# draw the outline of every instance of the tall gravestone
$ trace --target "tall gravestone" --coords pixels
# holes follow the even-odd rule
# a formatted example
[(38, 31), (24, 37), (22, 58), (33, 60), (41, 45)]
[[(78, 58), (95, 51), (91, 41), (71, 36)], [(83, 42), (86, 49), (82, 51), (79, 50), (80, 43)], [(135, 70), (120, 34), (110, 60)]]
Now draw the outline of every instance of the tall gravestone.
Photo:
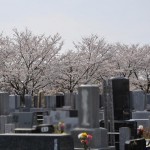
[(144, 92), (145, 91), (139, 90), (135, 91), (131, 91), (130, 93), (130, 96), (132, 104), (132, 109), (134, 109), (136, 111), (144, 111), (146, 106), (146, 96)]
[(50, 108), (50, 96), (44, 96), (45, 100), (45, 106), (46, 108)]
[(37, 108), (38, 106), (38, 96), (36, 95), (34, 96), (33, 97), (33, 107)]
[(9, 95), (9, 108), (10, 112), (15, 112), (17, 108), (18, 110), (20, 107), (20, 96), (18, 95)]
[(73, 136), (75, 148), (81, 148), (82, 146), (79, 139), (78, 138), (78, 134), (85, 132), (92, 135), (93, 137), (91, 144), (91, 148), (100, 149), (110, 149), (108, 146), (108, 140), (107, 129), (101, 128), (99, 128), (99, 91), (99, 87), (96, 85), (81, 85), (78, 89), (78, 108), (79, 124), (79, 128), (75, 128), (75, 129), (71, 131), (72, 136)]
[(128, 79), (121, 77), (119, 78), (112, 78), (108, 81), (111, 82), (112, 86), (113, 99), (114, 113), (114, 119), (117, 120), (127, 120), (131, 118), (130, 98), (129, 87), (129, 79)]
[(99, 110), (99, 89), (97, 85), (83, 85), (81, 86), (80, 86), (78, 90), (79, 94), (79, 107), (78, 111), (80, 115), (79, 116), (79, 126), (85, 128), (83, 127), (88, 128), (98, 128), (99, 126), (99, 118), (98, 114)]
[(56, 96), (55, 95), (51, 96), (53, 95), (49, 96), (45, 96), (45, 106), (46, 108), (55, 109), (56, 107)]
[(64, 94), (60, 93), (57, 93), (56, 96), (56, 107), (59, 108), (64, 106), (65, 105), (64, 98)]
[(32, 96), (27, 94), (25, 96), (25, 107), (30, 108), (32, 107)]
[(150, 111), (150, 94), (146, 94), (146, 110)]
[(16, 108), (19, 109), (21, 105), (20, 95), (15, 95), (16, 99), (15, 97), (16, 101)]
[(0, 116), (0, 133), (4, 133), (5, 131), (5, 124), (7, 124), (7, 116), (1, 115)]
[(64, 97), (65, 95), (65, 106), (71, 106), (72, 109), (75, 109), (75, 93), (65, 93)]
[(15, 112), (16, 106), (16, 100), (15, 95), (9, 95), (9, 108), (10, 112)]
[(43, 91), (39, 91), (38, 96), (38, 108), (43, 107), (45, 107), (44, 96), (44, 92)]
[(150, 104), (150, 94), (148, 94), (150, 93), (146, 94), (146, 104)]
[(6, 92), (0, 92), (0, 115), (8, 115), (9, 113), (9, 94)]

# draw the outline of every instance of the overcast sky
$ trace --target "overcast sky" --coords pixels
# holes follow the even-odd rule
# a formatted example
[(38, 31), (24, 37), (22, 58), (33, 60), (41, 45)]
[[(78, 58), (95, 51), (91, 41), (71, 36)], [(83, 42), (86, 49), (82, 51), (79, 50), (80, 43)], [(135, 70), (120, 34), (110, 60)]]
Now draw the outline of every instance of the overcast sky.
[(12, 29), (16, 27), (19, 31), (23, 31), (26, 27), (34, 33), (37, 34), (41, 34), (43, 33), (47, 35), (58, 33), (62, 36), (65, 44), (65, 49), (69, 49), (72, 48), (72, 41), (80, 41), (82, 37), (88, 36), (92, 34), (96, 34), (100, 37), (105, 38), (107, 42), (111, 43), (118, 42), (129, 44), (134, 44), (138, 43), (143, 44), (150, 44), (150, 0), (0, 0), (0, 32), (4, 31), (5, 35), (12, 34)]

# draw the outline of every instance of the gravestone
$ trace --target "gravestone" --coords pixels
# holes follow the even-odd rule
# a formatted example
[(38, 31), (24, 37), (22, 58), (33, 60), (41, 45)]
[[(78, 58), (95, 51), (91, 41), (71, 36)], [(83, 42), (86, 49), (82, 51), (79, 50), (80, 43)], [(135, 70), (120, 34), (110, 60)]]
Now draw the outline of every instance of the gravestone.
[(45, 107), (44, 96), (44, 92), (43, 91), (39, 91), (38, 96), (38, 107), (40, 108), (41, 107)]
[(97, 85), (81, 85), (78, 89), (79, 96), (78, 105), (79, 109), (78, 107), (78, 114), (80, 114), (79, 117), (79, 127), (84, 128), (98, 128), (99, 126), (99, 118), (98, 114), (99, 110), (99, 89)]
[(57, 108), (56, 107), (56, 96), (54, 95), (52, 96), (50, 96), (50, 107), (53, 109)]
[(146, 94), (146, 104), (150, 104), (150, 94)]
[(9, 95), (9, 111), (11, 112), (15, 112), (16, 106), (16, 100), (15, 95)]
[(60, 93), (57, 93), (56, 96), (56, 108), (59, 108), (64, 106), (65, 104), (64, 99), (64, 95)]
[(37, 117), (35, 113), (31, 112), (16, 112), (12, 114), (13, 116), (13, 123), (15, 124), (16, 128), (32, 128), (33, 125), (37, 125)]
[(126, 141), (125, 144), (125, 150), (145, 150), (146, 148), (146, 142), (144, 138), (138, 138), (140, 139), (135, 139)]
[(78, 103), (79, 99), (79, 97), (78, 93), (75, 93), (75, 108), (77, 111), (79, 107)]
[(5, 124), (7, 124), (7, 116), (1, 115), (0, 118), (0, 133), (5, 133)]
[(37, 108), (38, 108), (38, 96), (36, 94), (34, 97), (33, 95), (33, 99), (34, 107)]
[(9, 113), (9, 94), (6, 92), (0, 92), (0, 115), (8, 115)]
[(50, 96), (44, 96), (45, 100), (45, 106), (46, 108), (50, 108)]
[(21, 104), (20, 95), (15, 95), (16, 97), (16, 107), (17, 109), (20, 108)]
[(32, 96), (27, 94), (25, 96), (25, 107), (30, 108), (32, 107)]
[[(122, 120), (124, 121), (119, 120), (115, 120), (114, 123), (114, 130), (115, 128), (114, 132), (116, 133), (115, 136), (115, 140), (116, 150), (119, 149), (119, 128), (123, 127), (127, 127), (130, 128), (131, 134), (131, 139), (133, 139), (137, 137), (137, 122), (134, 120)], [(101, 120), (100, 123), (100, 127), (104, 127), (104, 120)], [(109, 129), (111, 125), (109, 121), (108, 127)]]
[(71, 106), (72, 109), (75, 109), (75, 93), (65, 93), (64, 98), (65, 96), (65, 106)]
[(120, 135), (119, 136), (119, 141), (120, 149), (118, 150), (125, 150), (125, 143), (128, 139), (129, 141), (131, 137), (131, 129), (127, 127), (121, 127), (119, 130)]
[(114, 120), (127, 120), (131, 118), (131, 112), (130, 103), (129, 86), (129, 79), (124, 78), (120, 77), (118, 78), (112, 78), (107, 82), (111, 82), (112, 88), (113, 101), (114, 111)]
[(150, 111), (150, 94), (146, 94), (146, 110), (149, 111)]
[(98, 117), (99, 111), (99, 89), (97, 85), (83, 85), (78, 88), (78, 95), (79, 93), (78, 100), (78, 108), (79, 124), (79, 128), (76, 128), (71, 131), (71, 134), (74, 140), (75, 149), (82, 148), (82, 145), (78, 137), (79, 134), (85, 132), (88, 134), (92, 135), (93, 137), (92, 141), (90, 145), (91, 149), (97, 149), (99, 150), (104, 149), (102, 150), (108, 149), (112, 149), (108, 145), (108, 140), (107, 129), (103, 128), (99, 128), (99, 115)]
[(103, 108), (104, 107), (104, 103), (103, 100), (102, 95), (99, 95), (99, 108)]
[(9, 95), (9, 108), (10, 112), (15, 112), (15, 110), (20, 108), (20, 96), (18, 95)]
[(46, 108), (55, 109), (56, 107), (56, 96), (45, 96), (45, 106)]
[(146, 107), (146, 96), (144, 92), (140, 90), (136, 90), (138, 91), (131, 91), (130, 93), (130, 97), (132, 104), (132, 109), (134, 109), (136, 111), (144, 111)]

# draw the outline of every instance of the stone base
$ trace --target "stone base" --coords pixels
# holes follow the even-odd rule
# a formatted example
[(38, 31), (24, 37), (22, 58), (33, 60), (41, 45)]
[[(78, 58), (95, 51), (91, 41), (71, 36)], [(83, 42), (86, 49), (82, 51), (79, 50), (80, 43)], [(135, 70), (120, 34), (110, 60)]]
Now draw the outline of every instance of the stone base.
[(53, 149), (62, 150), (74, 150), (74, 146), (72, 137), (70, 135), (66, 134), (19, 134), (15, 133), (17, 134), (0, 134), (0, 150), (55, 150)]
[[(98, 148), (94, 149), (92, 148), (89, 150), (116, 150), (115, 147), (116, 146), (110, 146), (106, 148)], [(74, 148), (74, 150), (83, 150), (83, 148)]]
[[(99, 149), (97, 150), (101, 150), (102, 147), (103, 148), (107, 148), (108, 146), (108, 140), (107, 129), (103, 128), (75, 128), (75, 129), (71, 131), (71, 134), (73, 138), (74, 142), (74, 147), (77, 148), (82, 148), (83, 146), (78, 138), (78, 136), (80, 133), (87, 132), (85, 133), (89, 134), (93, 136), (93, 138), (90, 144), (91, 149), (95, 150)], [(102, 149), (103, 150), (105, 149)]]

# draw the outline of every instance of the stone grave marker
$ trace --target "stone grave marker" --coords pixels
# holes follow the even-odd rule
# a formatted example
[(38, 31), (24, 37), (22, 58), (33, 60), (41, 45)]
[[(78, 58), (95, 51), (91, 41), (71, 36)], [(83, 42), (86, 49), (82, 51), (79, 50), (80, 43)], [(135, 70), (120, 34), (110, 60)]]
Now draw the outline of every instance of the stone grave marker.
[(0, 92), (0, 115), (8, 115), (9, 113), (9, 94), (6, 92)]
[(98, 128), (99, 126), (99, 118), (98, 114), (99, 110), (99, 89), (97, 85), (83, 85), (81, 86), (80, 86), (78, 90), (79, 94), (79, 98), (78, 103), (79, 103), (78, 114), (80, 114), (79, 117), (79, 127), (84, 128)]
[(59, 93), (57, 94), (56, 95), (56, 108), (59, 108), (64, 106), (65, 104), (64, 99), (64, 95), (60, 93)]
[(13, 114), (13, 123), (15, 123), (16, 128), (32, 128), (32, 126), (37, 124), (37, 121), (36, 114), (32, 112), (16, 112), (14, 113)]
[(125, 144), (125, 150), (145, 150), (146, 148), (146, 142), (144, 138), (138, 138), (140, 139), (135, 139), (126, 141)]
[(9, 108), (10, 112), (14, 112), (18, 109), (20, 108), (20, 96), (18, 95), (9, 95)]
[(146, 104), (150, 104), (150, 94), (146, 94)]
[(50, 108), (50, 96), (44, 96), (45, 100), (45, 106), (46, 108)]
[[(85, 132), (88, 134), (92, 135), (93, 137), (92, 141), (90, 145), (91, 149), (101, 150), (101, 149), (105, 150), (106, 149), (112, 149), (108, 145), (108, 140), (107, 129), (103, 128), (99, 128), (99, 87), (96, 85), (83, 85), (78, 88), (79, 99), (78, 100), (78, 108), (79, 124), (79, 128), (76, 128), (71, 131), (71, 134), (74, 140), (75, 149), (81, 149), (82, 147), (82, 145), (78, 137), (79, 134)], [(114, 147), (113, 148), (114, 150)]]
[(34, 96), (33, 97), (33, 107), (38, 108), (38, 96), (36, 95)]
[(39, 91), (38, 96), (38, 106), (39, 108), (44, 107), (45, 107), (45, 103), (44, 100), (45, 102), (44, 97), (44, 92), (43, 91)]
[(15, 95), (9, 95), (9, 108), (10, 112), (15, 112), (16, 106), (16, 100)]
[(138, 91), (131, 91), (130, 93), (130, 97), (132, 104), (132, 108), (136, 111), (144, 111), (146, 107), (146, 96), (144, 92), (140, 90), (136, 90)]
[(128, 139), (129, 141), (131, 137), (131, 132), (130, 128), (126, 127), (121, 127), (119, 130), (120, 135), (119, 136), (119, 143), (120, 149), (118, 150), (125, 150), (125, 143)]
[(27, 94), (25, 96), (25, 107), (30, 108), (32, 107), (32, 96)]
[(55, 109), (56, 107), (56, 96), (45, 96), (45, 106), (46, 108)]
[(72, 109), (75, 109), (75, 93), (65, 93), (64, 98), (65, 96), (65, 106), (71, 106)]
[(7, 124), (7, 116), (1, 115), (0, 118), (0, 133), (5, 133), (5, 124)]
[(109, 82), (111, 82), (112, 88), (113, 103), (114, 109), (114, 120), (127, 120), (131, 118), (131, 113), (130, 115), (131, 110), (130, 106), (130, 102), (129, 85), (129, 79), (123, 78), (124, 77), (121, 77), (117, 78), (113, 78), (109, 79)]

